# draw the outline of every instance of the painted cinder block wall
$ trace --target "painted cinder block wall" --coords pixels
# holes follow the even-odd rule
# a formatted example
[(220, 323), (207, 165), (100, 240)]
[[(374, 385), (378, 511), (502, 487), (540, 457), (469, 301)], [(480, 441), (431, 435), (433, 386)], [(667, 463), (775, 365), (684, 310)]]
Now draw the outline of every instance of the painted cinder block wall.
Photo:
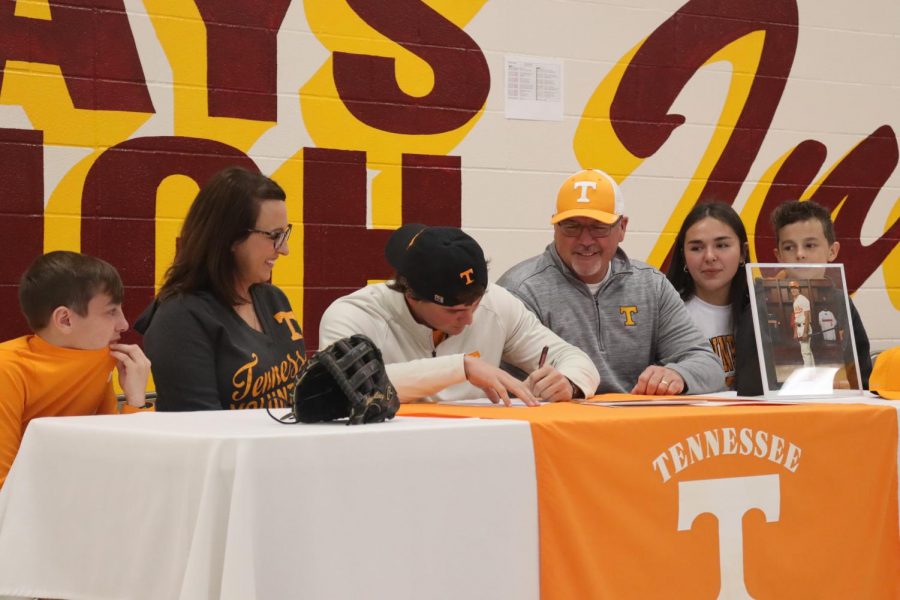
[[(251, 2), (234, 0), (20, 0), (0, 3), (0, 43), (3, 70), (0, 85), (0, 228), (0, 339), (25, 332), (15, 295), (17, 279), (35, 255), (55, 249), (79, 250), (104, 257), (119, 268), (126, 283), (126, 314), (132, 319), (146, 306), (173, 256), (180, 223), (199, 185), (224, 165), (239, 164), (272, 175), (288, 192), (289, 216), (294, 225), (290, 256), (280, 259), (273, 280), (288, 293), (312, 349), (316, 347), (318, 318), (331, 299), (391, 274), (381, 255), (386, 237), (403, 222), (461, 225), (487, 249), (493, 279), (515, 263), (539, 252), (553, 237), (549, 223), (557, 187), (569, 173), (582, 167), (604, 168), (621, 182), (630, 222), (624, 246), (630, 256), (663, 266), (683, 216), (698, 201), (727, 201), (742, 213), (758, 260), (772, 260), (768, 213), (785, 198), (813, 198), (832, 208), (850, 287), (876, 350), (900, 343), (900, 184), (897, 132), (900, 120), (900, 5), (895, 1), (779, 0), (324, 0)], [(512, 54), (562, 61), (564, 112), (561, 121), (515, 120), (505, 115), (505, 58)]]

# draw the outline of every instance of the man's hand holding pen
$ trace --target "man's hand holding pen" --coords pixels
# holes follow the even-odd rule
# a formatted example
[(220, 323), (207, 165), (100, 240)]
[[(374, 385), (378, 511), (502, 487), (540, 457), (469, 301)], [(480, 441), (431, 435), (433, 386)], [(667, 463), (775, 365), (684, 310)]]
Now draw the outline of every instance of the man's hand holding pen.
[(541, 353), (537, 369), (530, 374), (524, 382), (526, 386), (534, 396), (544, 401), (554, 402), (572, 400), (575, 390), (573, 384), (561, 373), (550, 364), (547, 364), (547, 357), (550, 347), (544, 346)]

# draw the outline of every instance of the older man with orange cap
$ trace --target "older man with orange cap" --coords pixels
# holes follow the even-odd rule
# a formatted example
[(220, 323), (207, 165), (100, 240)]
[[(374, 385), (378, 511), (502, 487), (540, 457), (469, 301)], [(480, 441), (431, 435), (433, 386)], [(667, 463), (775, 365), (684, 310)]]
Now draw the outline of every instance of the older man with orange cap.
[(585, 351), (592, 359), (602, 377), (597, 393), (612, 392), (657, 395), (715, 392), (725, 388), (722, 366), (707, 341), (695, 327), (676, 291), (658, 270), (642, 262), (631, 260), (619, 246), (624, 238), (628, 222), (620, 189), (610, 176), (600, 170), (583, 170), (569, 177), (558, 191), (556, 214), (550, 219), (554, 227), (554, 242), (540, 255), (522, 262), (505, 273), (497, 282), (522, 300), (541, 321), (562, 338)]

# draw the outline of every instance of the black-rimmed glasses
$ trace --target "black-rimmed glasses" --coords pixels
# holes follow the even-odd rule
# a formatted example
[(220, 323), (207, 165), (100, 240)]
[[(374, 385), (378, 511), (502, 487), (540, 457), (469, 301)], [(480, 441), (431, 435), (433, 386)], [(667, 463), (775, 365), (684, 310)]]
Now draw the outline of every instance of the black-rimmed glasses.
[(292, 224), (290, 224), (284, 229), (277, 229), (269, 231), (251, 228), (251, 229), (246, 230), (251, 233), (256, 233), (264, 235), (273, 241), (274, 248), (277, 250), (283, 247), (283, 246), (289, 239), (292, 228)]
[(576, 221), (566, 220), (557, 224), (562, 234), (567, 237), (579, 237), (584, 229), (587, 229), (590, 237), (596, 239), (608, 237), (619, 222), (619, 220), (612, 224), (593, 223), (584, 225)]

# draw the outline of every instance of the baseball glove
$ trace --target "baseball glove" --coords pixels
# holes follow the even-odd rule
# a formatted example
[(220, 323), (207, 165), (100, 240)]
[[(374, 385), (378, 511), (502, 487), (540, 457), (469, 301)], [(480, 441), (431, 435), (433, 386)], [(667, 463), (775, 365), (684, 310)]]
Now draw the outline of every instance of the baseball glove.
[(296, 378), (293, 396), (292, 422), (311, 423), (336, 420), (349, 417), (348, 424), (381, 422), (394, 417), (399, 407), (399, 400), (395, 389), (388, 379), (381, 353), (369, 338), (362, 334), (342, 339), (315, 353), (301, 368)]

